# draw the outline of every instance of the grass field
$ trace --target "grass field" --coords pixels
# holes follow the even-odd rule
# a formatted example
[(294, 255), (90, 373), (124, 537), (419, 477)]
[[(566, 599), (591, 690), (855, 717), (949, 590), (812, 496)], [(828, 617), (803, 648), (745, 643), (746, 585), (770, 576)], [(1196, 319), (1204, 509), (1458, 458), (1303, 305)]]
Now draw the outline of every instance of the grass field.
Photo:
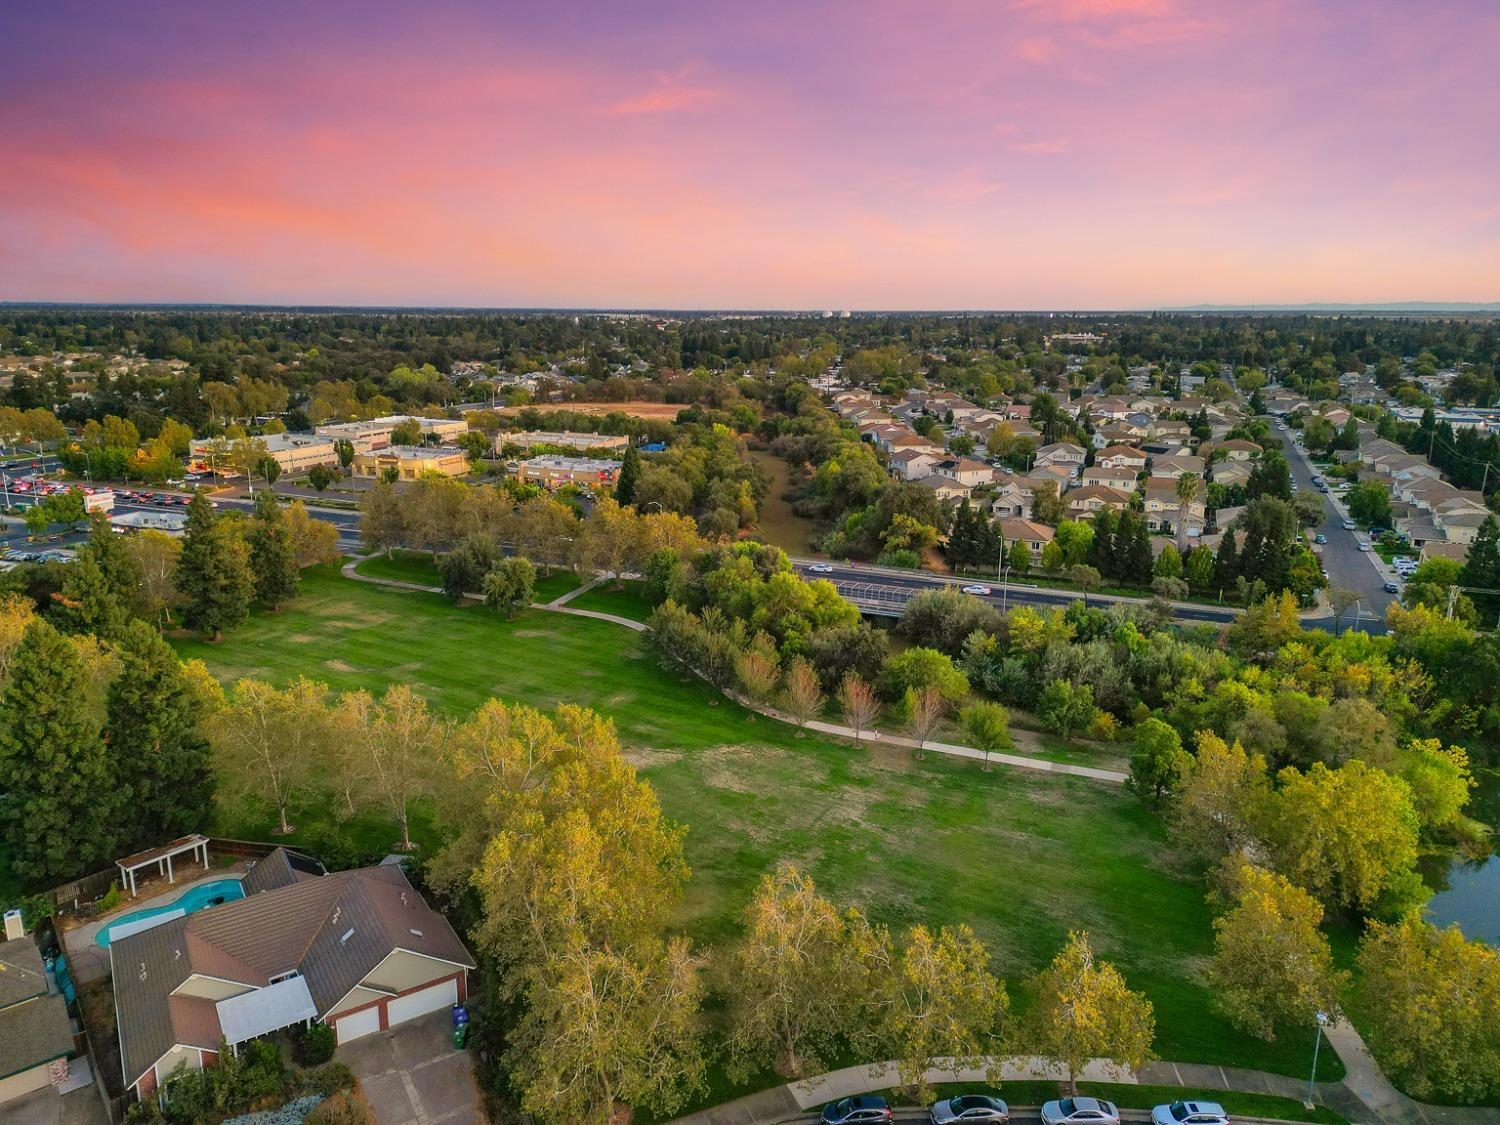
[[(1121, 789), (1080, 779), (999, 768), (985, 774), (973, 763), (807, 737), (735, 706), (701, 682), (664, 672), (640, 635), (606, 622), (534, 610), (508, 622), (479, 606), (455, 607), (440, 596), (388, 590), (344, 579), (331, 567), (306, 571), (301, 596), (278, 615), (259, 614), (216, 646), (182, 638), (175, 642), (183, 656), (200, 657), (224, 680), (251, 675), (282, 682), (305, 673), (342, 690), (408, 681), (444, 712), (463, 713), (491, 695), (544, 707), (566, 701), (591, 706), (613, 718), (630, 756), (658, 791), (666, 814), (688, 826), (687, 855), (693, 872), (679, 922), (698, 941), (714, 945), (732, 936), (757, 879), (783, 857), (801, 864), (836, 903), (859, 904), (888, 925), (969, 923), (990, 946), (998, 969), (1013, 980), (1045, 964), (1073, 928), (1089, 929), (1095, 943), (1156, 1006), (1159, 1054), (1166, 1059), (1250, 1066), (1298, 1075), (1311, 1055), (1310, 1035), (1265, 1044), (1239, 1034), (1213, 1013), (1200, 976), (1211, 947), (1210, 915), (1200, 883), (1177, 868), (1154, 815)], [(221, 829), (266, 839), (269, 817), (239, 817)], [(366, 843), (394, 838), (390, 827), (369, 819), (353, 826)], [(617, 613), (628, 593), (600, 589), (581, 596)], [(329, 813), (303, 807), (296, 818), (305, 832)], [(431, 843), (433, 826), (419, 815), (415, 836)], [(1329, 1077), (1341, 1068), (1330, 1051)]]
[(648, 620), (654, 608), (645, 596), (643, 582), (627, 580), (621, 583), (605, 582), (569, 600), (567, 607), (607, 613), (633, 620), (643, 622)]
[(816, 522), (796, 514), (788, 501), (783, 498), (790, 484), (790, 466), (784, 460), (765, 450), (751, 450), (745, 456), (766, 471), (771, 478), (772, 484), (761, 505), (756, 529), (761, 540), (798, 557), (821, 556), (813, 544), (820, 531)]
[[(394, 551), (389, 559), (381, 553), (362, 560), (356, 566), (357, 573), (371, 577), (401, 581), (430, 586), (441, 586), (442, 576), (428, 552), (402, 549)], [(534, 601), (539, 604), (548, 602), (578, 587), (582, 580), (571, 571), (555, 571), (548, 575), (538, 573), (535, 583)]]

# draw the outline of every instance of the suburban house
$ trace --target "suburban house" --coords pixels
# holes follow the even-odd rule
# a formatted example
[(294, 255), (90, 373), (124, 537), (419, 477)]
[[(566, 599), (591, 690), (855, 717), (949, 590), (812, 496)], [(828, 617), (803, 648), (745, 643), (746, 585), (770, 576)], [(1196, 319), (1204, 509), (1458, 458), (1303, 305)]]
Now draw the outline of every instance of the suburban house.
[(1260, 456), (1263, 450), (1259, 444), (1242, 439), (1235, 438), (1223, 441), (1212, 445), (1209, 451), (1223, 453), (1223, 461), (1246, 462), (1251, 461)]
[(1096, 429), (1092, 444), (1099, 450), (1115, 445), (1130, 446), (1133, 442), (1147, 438), (1150, 428), (1120, 423), (1113, 423)]
[(389, 446), (384, 449), (355, 454), (351, 467), (353, 477), (378, 478), (388, 469), (395, 469), (399, 480), (412, 481), (431, 472), (454, 478), (465, 475), (469, 472), (468, 458), (464, 451), (455, 447)]
[(1249, 463), (1242, 461), (1224, 461), (1213, 464), (1212, 479), (1214, 483), (1229, 486), (1246, 483), (1253, 474), (1253, 469)]
[(1007, 519), (999, 519), (997, 526), (1004, 548), (1008, 552), (1012, 544), (1017, 541), (1025, 543), (1029, 550), (1034, 564), (1039, 563), (1046, 545), (1052, 541), (1055, 535), (1054, 529), (1049, 526), (1024, 519)]
[(931, 490), (939, 500), (947, 502), (956, 502), (968, 497), (972, 491), (970, 486), (959, 482), (953, 478), (932, 473), (917, 480), (917, 484)]
[[(1144, 509), (1150, 526), (1153, 530), (1176, 531), (1178, 523), (1180, 506), (1176, 491), (1176, 479), (1152, 477), (1146, 481)], [(1206, 509), (1201, 490), (1190, 505), (1187, 514), (1187, 527), (1203, 527)]]
[(931, 474), (940, 457), (925, 449), (910, 448), (894, 453), (890, 458), (890, 466), (893, 473), (906, 481), (918, 480)]
[(1122, 510), (1128, 506), (1132, 496), (1131, 492), (1103, 485), (1088, 485), (1068, 491), (1065, 498), (1066, 507), (1070, 518), (1077, 519), (1086, 518), (1102, 510)]
[(1191, 428), (1189, 422), (1178, 420), (1159, 420), (1152, 421), (1148, 429), (1148, 437), (1155, 441), (1175, 441), (1187, 444), (1191, 439)]
[(933, 473), (949, 478), (972, 488), (980, 484), (988, 483), (994, 479), (994, 468), (986, 462), (964, 458), (939, 460), (932, 468)]
[(1102, 486), (1130, 491), (1134, 489), (1138, 474), (1135, 470), (1124, 468), (1105, 467), (1097, 464), (1084, 470), (1079, 482), (1086, 486), (1091, 485)]
[(1138, 473), (1144, 469), (1148, 459), (1146, 454), (1139, 449), (1128, 445), (1113, 445), (1096, 452), (1094, 466), (1098, 468), (1127, 470), (1134, 474)]
[(1069, 442), (1057, 442), (1040, 447), (1035, 454), (1034, 467), (1039, 469), (1054, 466), (1066, 468), (1069, 477), (1075, 476), (1082, 470), (1086, 457), (1085, 448)]
[(997, 518), (1030, 518), (1034, 493), (1014, 480), (1007, 480), (996, 487), (992, 495), (990, 509), (991, 513)]
[(6, 917), (6, 940), (0, 941), (0, 1119), (6, 1119), (6, 1105), (40, 1089), (65, 1082), (69, 1075), (68, 1059), (74, 1052), (74, 1041), (66, 1003), (61, 993), (50, 993), (43, 960), (33, 939), (23, 933), (19, 911)]
[(246, 897), (116, 938), (109, 946), (125, 1086), (145, 1098), (178, 1072), (213, 1065), (223, 1043), (233, 1049), (243, 1042), (295, 1025), (318, 1021), (334, 1027), (340, 1045), (465, 1000), (469, 973), (476, 964), (446, 920), (426, 905), (398, 863), (323, 875), (307, 862), (280, 849), (255, 864), (243, 881)]
[(1205, 470), (1205, 462), (1201, 456), (1170, 456), (1153, 459), (1149, 477), (1175, 479), (1188, 473), (1193, 473), (1203, 477)]

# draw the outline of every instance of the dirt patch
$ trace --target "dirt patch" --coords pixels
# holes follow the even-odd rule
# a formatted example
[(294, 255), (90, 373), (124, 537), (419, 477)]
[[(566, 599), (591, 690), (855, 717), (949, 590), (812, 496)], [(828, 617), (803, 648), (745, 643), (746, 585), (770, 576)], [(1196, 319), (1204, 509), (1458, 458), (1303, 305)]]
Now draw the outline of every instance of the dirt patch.
[(337, 615), (331, 614), (325, 618), (332, 627), (344, 629), (353, 629), (379, 626), (394, 620), (393, 615), (386, 613), (348, 613), (343, 611), (348, 607), (340, 607)]
[(358, 673), (360, 669), (341, 660), (332, 659), (323, 662), (325, 666), (332, 670), (345, 673)]
[(298, 644), (304, 644), (315, 643), (320, 639), (311, 635), (298, 633), (290, 635), (284, 639), (289, 643)]
[(683, 756), (681, 752), (642, 747), (623, 750), (622, 757), (639, 771), (675, 763), (681, 760)]
[(533, 630), (519, 629), (514, 631), (512, 635), (519, 638), (535, 639), (548, 637), (550, 635), (547, 631), (541, 630)]

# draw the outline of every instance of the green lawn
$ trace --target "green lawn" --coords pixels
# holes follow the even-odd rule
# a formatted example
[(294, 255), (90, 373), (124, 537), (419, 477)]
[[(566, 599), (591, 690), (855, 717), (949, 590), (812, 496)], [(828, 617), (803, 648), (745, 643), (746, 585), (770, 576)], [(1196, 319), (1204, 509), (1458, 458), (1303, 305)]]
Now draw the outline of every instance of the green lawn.
[[(1090, 930), (1095, 944), (1155, 1003), (1160, 1057), (1300, 1073), (1311, 1053), (1311, 1037), (1288, 1036), (1271, 1045), (1239, 1035), (1213, 1013), (1200, 976), (1211, 947), (1211, 919), (1200, 882), (1177, 869), (1155, 816), (1122, 789), (1078, 779), (970, 763), (808, 737), (737, 707), (701, 682), (664, 671), (640, 635), (608, 622), (533, 610), (510, 622), (479, 606), (455, 607), (440, 596), (383, 589), (343, 579), (332, 567), (305, 571), (301, 596), (280, 614), (258, 614), (216, 646), (183, 638), (175, 642), (183, 656), (203, 658), (222, 680), (254, 675), (281, 682), (305, 673), (342, 690), (408, 681), (444, 712), (464, 713), (490, 695), (547, 707), (566, 701), (594, 707), (614, 719), (630, 756), (657, 790), (668, 815), (688, 825), (687, 856), (693, 872), (679, 923), (699, 941), (712, 946), (732, 936), (757, 879), (783, 857), (805, 866), (824, 893), (841, 904), (859, 904), (888, 925), (969, 923), (990, 946), (997, 969), (1013, 979), (1044, 965), (1074, 927)], [(639, 593), (595, 590), (574, 600), (616, 613)], [(265, 839), (271, 820), (263, 817), (228, 821), (221, 829)], [(360, 821), (354, 829), (374, 849), (395, 835), (377, 821)], [(332, 812), (303, 808), (297, 814), (304, 833)], [(416, 837), (431, 842), (432, 826), (419, 817)]]
[[(1079, 1094), (1105, 1099), (1124, 1109), (1146, 1109), (1188, 1098), (1219, 1102), (1229, 1115), (1315, 1123), (1319, 1125), (1346, 1125), (1347, 1118), (1322, 1105), (1308, 1111), (1300, 1101), (1274, 1095), (1123, 1083), (1079, 1082)], [(1013, 1081), (994, 1087), (953, 1084), (934, 1085), (930, 1102), (964, 1093), (989, 1092), (999, 1095), (1011, 1106), (1037, 1106), (1066, 1094), (1065, 1083), (1049, 1081)], [(886, 1091), (893, 1105), (906, 1104), (908, 1100), (899, 1091)]]
[(533, 601), (538, 604), (545, 604), (579, 587), (583, 581), (572, 571), (560, 570), (548, 575), (539, 574), (535, 580)]
[(643, 582), (626, 580), (616, 588), (617, 583), (606, 581), (572, 599), (567, 603), (568, 607), (607, 613), (637, 621), (644, 622), (648, 620), (654, 608), (645, 596)]
[(392, 558), (387, 558), (382, 554), (376, 554), (356, 564), (356, 572), (370, 577), (408, 582), (431, 586), (440, 586), (442, 582), (441, 575), (428, 552), (400, 549), (392, 551)]

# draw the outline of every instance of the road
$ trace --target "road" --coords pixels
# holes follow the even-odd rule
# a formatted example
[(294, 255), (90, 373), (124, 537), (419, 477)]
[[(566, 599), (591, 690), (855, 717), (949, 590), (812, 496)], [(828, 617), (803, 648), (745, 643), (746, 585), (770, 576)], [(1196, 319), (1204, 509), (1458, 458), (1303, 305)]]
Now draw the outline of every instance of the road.
[[(1362, 598), (1357, 608), (1348, 612), (1342, 625), (1377, 634), (1384, 634), (1386, 608), (1397, 598), (1384, 590), (1384, 583), (1396, 577), (1374, 551), (1362, 552), (1357, 546), (1366, 536), (1342, 527), (1348, 511), (1330, 494), (1322, 494), (1326, 520), (1319, 526), (1308, 530), (1314, 534), (1321, 532), (1328, 541), (1323, 547), (1323, 563), (1331, 587), (1340, 587), (1356, 591)], [(1277, 435), (1283, 438), (1292, 477), (1300, 490), (1317, 493), (1311, 478), (1318, 473), (1305, 450), (1296, 444), (1289, 430), (1279, 430)]]

